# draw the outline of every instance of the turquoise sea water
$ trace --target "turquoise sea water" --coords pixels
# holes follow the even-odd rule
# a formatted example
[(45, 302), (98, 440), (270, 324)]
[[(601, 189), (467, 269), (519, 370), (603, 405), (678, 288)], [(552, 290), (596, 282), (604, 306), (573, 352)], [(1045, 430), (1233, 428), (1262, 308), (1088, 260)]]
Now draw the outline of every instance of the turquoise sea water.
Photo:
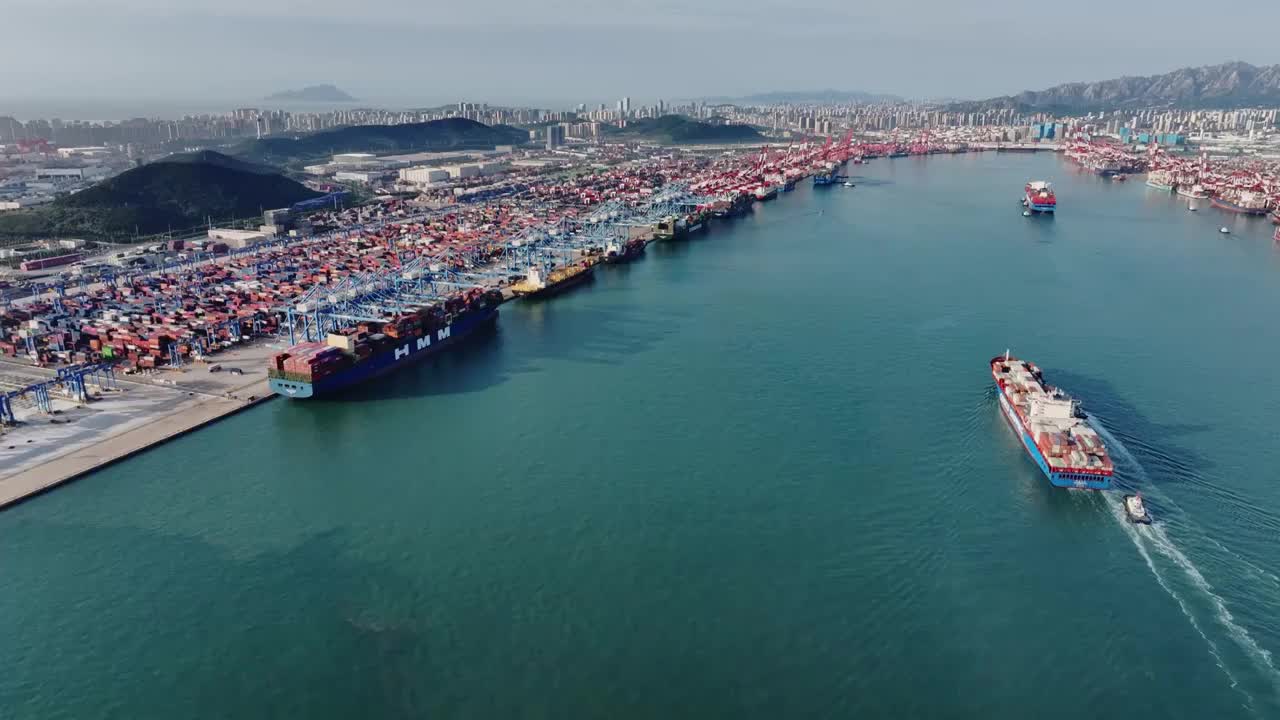
[[(507, 305), (493, 334), (346, 400), (311, 404), (274, 402), (0, 514), (0, 718), (703, 717), (1280, 718), (1280, 444), (1276, 431), (1280, 254), (1267, 223), (1185, 206), (1140, 184), (1100, 181), (1049, 155), (983, 155), (874, 161), (855, 168), (857, 189), (805, 187), (683, 243), (654, 245), (638, 264), (599, 270), (594, 284), (545, 303)], [(999, 417), (986, 360), (1007, 348), (1042, 365), (1048, 380), (1079, 396), (1107, 433), (1124, 487), (1142, 489), (1158, 524), (1137, 529), (1122, 521), (1118, 495), (1052, 490)], [(1062, 209), (1056, 218), (1023, 218), (1016, 202), (1026, 179), (1055, 181)]]

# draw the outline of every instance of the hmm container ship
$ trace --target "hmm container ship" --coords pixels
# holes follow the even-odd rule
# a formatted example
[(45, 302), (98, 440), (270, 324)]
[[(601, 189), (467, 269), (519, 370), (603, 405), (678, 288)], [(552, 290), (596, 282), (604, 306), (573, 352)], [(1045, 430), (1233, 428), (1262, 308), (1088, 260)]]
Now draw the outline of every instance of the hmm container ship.
[(1029, 211), (1039, 213), (1053, 213), (1056, 209), (1056, 195), (1048, 182), (1042, 181), (1033, 181), (1027, 183), (1024, 190), (1023, 204)]
[(1067, 488), (1104, 490), (1110, 487), (1114, 466), (1099, 435), (1088, 423), (1078, 403), (1060, 390), (1044, 384), (1041, 369), (1032, 363), (1014, 358), (1007, 352), (990, 360), (990, 367), (999, 396), (999, 403), (1003, 415), (1029, 455), (1053, 486)]
[(288, 398), (301, 399), (333, 395), (363, 382), (412, 364), (449, 347), (479, 329), (494, 322), (503, 299), (501, 291), (473, 290), (465, 295), (447, 300), (442, 304), (423, 307), (382, 322), (365, 322), (329, 333), (324, 342), (308, 342), (295, 345), (271, 358), (268, 373), (270, 390)]

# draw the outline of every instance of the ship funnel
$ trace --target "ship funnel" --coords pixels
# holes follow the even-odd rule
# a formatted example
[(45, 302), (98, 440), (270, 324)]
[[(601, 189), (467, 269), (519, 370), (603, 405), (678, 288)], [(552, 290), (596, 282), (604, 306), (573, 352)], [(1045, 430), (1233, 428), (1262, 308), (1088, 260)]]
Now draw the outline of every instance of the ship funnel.
[(1007, 347), (1005, 355), (1005, 361), (1007, 362), (1010, 358), (1010, 351)]

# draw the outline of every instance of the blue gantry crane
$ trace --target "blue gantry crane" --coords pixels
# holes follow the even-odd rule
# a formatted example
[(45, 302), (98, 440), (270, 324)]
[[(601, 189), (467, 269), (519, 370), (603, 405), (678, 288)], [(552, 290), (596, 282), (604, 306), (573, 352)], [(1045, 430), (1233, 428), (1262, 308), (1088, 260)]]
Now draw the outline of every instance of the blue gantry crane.
[(30, 399), (39, 410), (45, 413), (53, 413), (53, 398), (51, 391), (58, 390), (77, 402), (84, 402), (88, 400), (87, 385), (92, 384), (105, 388), (118, 388), (113, 363), (96, 363), (59, 368), (55, 378), (36, 382), (14, 390), (0, 393), (0, 424), (12, 424), (17, 422), (14, 406), (14, 400)]

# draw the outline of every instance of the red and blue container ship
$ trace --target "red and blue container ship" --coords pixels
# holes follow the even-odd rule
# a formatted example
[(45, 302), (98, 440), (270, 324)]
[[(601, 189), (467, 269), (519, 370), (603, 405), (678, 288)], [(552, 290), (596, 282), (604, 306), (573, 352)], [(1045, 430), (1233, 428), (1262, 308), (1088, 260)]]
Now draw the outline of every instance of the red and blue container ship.
[(329, 333), (324, 341), (302, 343), (272, 357), (268, 372), (270, 390), (288, 398), (303, 399), (334, 395), (359, 384), (421, 361), (446, 349), (496, 320), (503, 295), (497, 290), (483, 291), (475, 290), (465, 295), (394, 317), (384, 322), (368, 322)]
[(1029, 211), (1037, 213), (1053, 213), (1056, 209), (1056, 195), (1048, 182), (1042, 181), (1031, 181), (1026, 184), (1024, 190), (1023, 204)]
[(998, 393), (1001, 412), (1028, 454), (1053, 486), (1065, 488), (1104, 490), (1110, 487), (1115, 468), (1099, 435), (1089, 424), (1078, 403), (1062, 391), (1044, 383), (1041, 369), (1032, 363), (1015, 358), (1007, 352), (990, 360), (990, 368)]

